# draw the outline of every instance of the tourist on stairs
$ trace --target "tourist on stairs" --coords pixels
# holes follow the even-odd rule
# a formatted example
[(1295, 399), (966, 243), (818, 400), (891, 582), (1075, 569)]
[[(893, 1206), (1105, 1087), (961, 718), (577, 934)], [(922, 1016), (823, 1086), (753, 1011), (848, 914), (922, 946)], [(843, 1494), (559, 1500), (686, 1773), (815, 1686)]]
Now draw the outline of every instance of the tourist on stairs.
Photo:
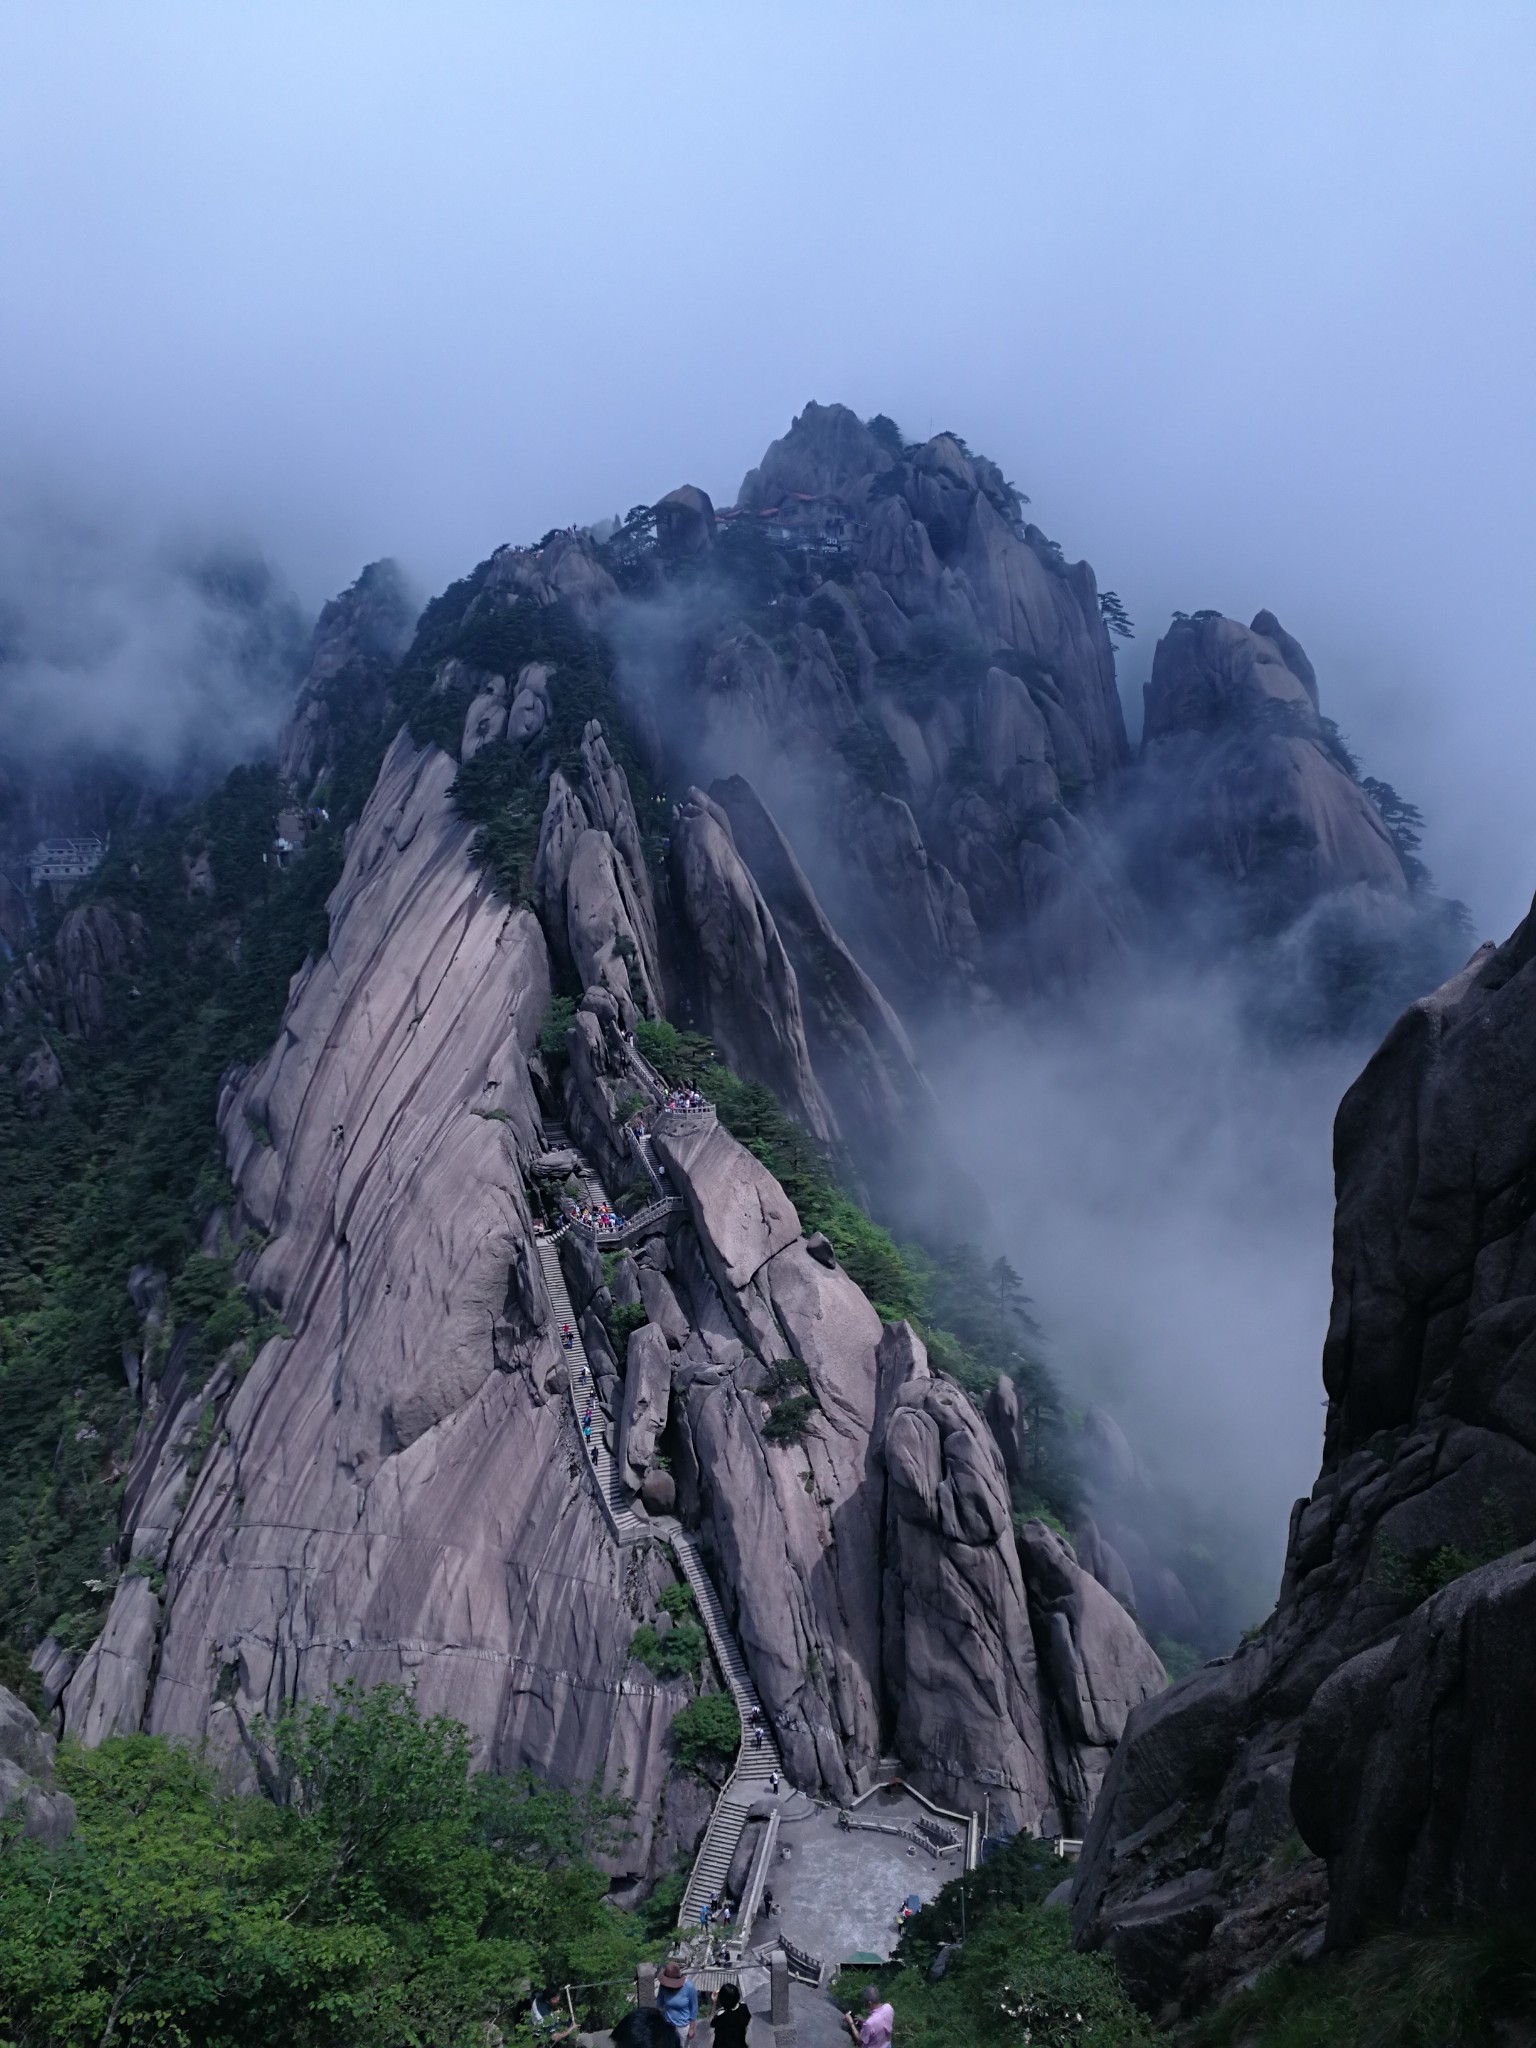
[(657, 2007), (687, 2041), (695, 2039), (698, 2006), (697, 1989), (692, 1979), (686, 1977), (680, 1965), (674, 1960), (668, 1960), (657, 1979)]

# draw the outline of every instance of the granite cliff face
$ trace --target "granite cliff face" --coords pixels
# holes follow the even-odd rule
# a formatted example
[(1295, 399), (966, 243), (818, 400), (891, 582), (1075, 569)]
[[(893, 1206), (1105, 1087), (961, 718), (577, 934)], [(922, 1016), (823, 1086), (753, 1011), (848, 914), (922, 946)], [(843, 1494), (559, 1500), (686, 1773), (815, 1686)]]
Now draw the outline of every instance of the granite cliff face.
[(380, 716), (388, 679), (410, 632), (411, 608), (397, 566), (386, 560), (368, 565), (354, 585), (323, 608), (312, 638), (309, 662), (299, 688), (294, 714), (285, 727), (279, 746), (279, 772), (300, 798), (307, 798), (321, 777), (335, 770), (348, 725), (366, 727)]
[[(615, 1874), (654, 1877), (698, 1834), (700, 1801), (666, 1741), (688, 1684), (656, 1682), (628, 1651), (669, 1580), (672, 1518), (697, 1539), (795, 1785), (847, 1799), (892, 1752), (935, 1797), (1029, 1829), (1093, 1830), (1077, 1892), (1082, 1936), (1111, 1944), (1150, 2001), (1194, 1999), (1255, 1936), (1237, 1893), (1283, 1834), (1300, 1718), (1315, 1692), (1381, 1719), (1372, 1755), (1398, 1757), (1425, 1713), (1379, 1664), (1317, 1689), (1407, 1634), (1401, 1574), (1479, 1541), (1468, 1518), (1496, 1497), (1513, 1542), (1536, 1535), (1535, 1452), (1467, 1363), (1460, 1409), (1406, 1355), (1459, 1285), (1456, 1258), (1404, 1309), (1397, 1299), (1450, 1228), (1437, 1209), (1404, 1253), (1395, 1217), (1429, 1154), (1419, 1128), (1448, 1069), (1402, 1026), (1341, 1118), (1341, 1302), (1329, 1351), (1330, 1463), (1295, 1531), (1283, 1605), (1263, 1642), (1171, 1695), (1141, 1626), (1183, 1636), (1185, 1592), (1116, 1512), (1135, 1496), (1135, 1458), (1103, 1417), (1083, 1431), (1105, 1471), (1072, 1541), (1015, 1512), (1030, 1470), (1029, 1426), (1006, 1378), (983, 1405), (933, 1367), (914, 1328), (883, 1316), (766, 1165), (709, 1112), (669, 1110), (648, 1024), (695, 1026), (891, 1216), (915, 1158), (931, 1184), (947, 1171), (937, 1113), (914, 1046), (937, 1017), (962, 1029), (1128, 961), (1191, 877), (1263, 899), (1281, 931), (1347, 901), (1389, 931), (1415, 896), (1394, 834), (1321, 716), (1307, 658), (1275, 619), (1179, 621), (1157, 650), (1140, 761), (1129, 756), (1098, 585), (1031, 524), (1002, 472), (946, 433), (918, 448), (838, 407), (809, 407), (722, 512), (687, 486), (603, 540), (573, 531), (497, 552), (425, 610), (408, 647), (399, 577), (381, 563), (324, 613), (280, 762), (294, 802), (347, 801), (378, 768), (329, 903), (329, 945), (295, 976), (278, 1038), (254, 1068), (227, 1074), (218, 1114), (236, 1201), (207, 1227), (269, 1319), (260, 1348), (204, 1359), (191, 1326), (165, 1346), (166, 1276), (138, 1267), (128, 1279), (143, 1331), (124, 1359), (140, 1407), (111, 1612), (79, 1665), (52, 1648), (43, 1676), (67, 1731), (89, 1741), (143, 1726), (254, 1761), (259, 1719), (344, 1677), (413, 1681), (424, 1708), (464, 1720), (485, 1763), (625, 1786), (640, 1822)], [(81, 907), (6, 992), (86, 1040), (136, 935), (100, 901)], [(593, 1369), (595, 1445), (617, 1472), (617, 1507), (571, 1408), (562, 1293)], [(618, 1251), (568, 1228), (556, 1255), (540, 1235), (580, 1202), (632, 1216)], [(1310, 1927), (1323, 1897), (1315, 1858), (1275, 1893)], [(1492, 1668), (1461, 1608), (1433, 1640)], [(1443, 1170), (1493, 1176), (1504, 1131)], [(1516, 1200), (1496, 1177), (1470, 1206), (1480, 1220)], [(41, 1107), (52, 1087), (42, 1042), (27, 1084)], [(1449, 1019), (1471, 982), (1410, 1014)], [(1327, 1791), (1309, 1840), (1343, 1823)], [(1472, 1115), (1447, 1097), (1447, 1145)]]
[[(757, 584), (760, 600), (736, 609), (728, 597), (696, 623), (680, 656), (700, 769), (766, 779), (770, 794), (794, 787), (806, 812), (807, 777), (823, 796), (795, 847), (838, 920), (860, 932), (866, 967), (900, 1005), (971, 1004), (991, 991), (1045, 987), (1120, 947), (1132, 912), (1071, 808), (1125, 767), (1128, 753), (1109, 640), (1088, 564), (1071, 565), (1022, 514), (1022, 500), (995, 466), (944, 434), (917, 448), (879, 437), (844, 407), (809, 405), (745, 480), (728, 523), (701, 552), (737, 594)], [(797, 557), (810, 567), (799, 591), (763, 580), (764, 565)]]
[[(1275, 1007), (1335, 1029), (1365, 1002), (1374, 1028), (1451, 966), (1460, 937), (1411, 856), (1414, 814), (1362, 773), (1320, 708), (1317, 678), (1300, 644), (1266, 611), (1247, 627), (1210, 611), (1178, 617), (1157, 648), (1139, 752), (1132, 758), (1121, 713), (1110, 630), (1128, 631), (1117, 599), (1025, 517), (1025, 500), (996, 466), (949, 433), (908, 445), (887, 421), (862, 422), (845, 407), (809, 404), (744, 480), (735, 507), (717, 509), (693, 486), (655, 507), (656, 552), (607, 551), (626, 596), (609, 614), (631, 695), (646, 728), (687, 778), (723, 790), (745, 778), (767, 802), (800, 870), (862, 967), (920, 1043), (1015, 1002), (1084, 991), (1150, 952), (1207, 960), (1255, 950), (1257, 982), (1276, 985)], [(804, 962), (802, 1006), (817, 1008)]]
[(1145, 696), (1141, 799), (1158, 813), (1155, 889), (1176, 895), (1181, 872), (1190, 868), (1233, 884), (1262, 879), (1294, 914), (1330, 892), (1353, 889), (1399, 900), (1409, 891), (1401, 859), (1377, 807), (1353, 775), (1320, 717), (1316, 677), (1302, 649), (1270, 613), (1260, 612), (1250, 628), (1212, 614), (1176, 623), (1158, 644)]
[(1536, 1902), (1532, 1787), (1523, 1733), (1534, 1670), (1529, 1625), (1536, 1558), (1536, 1436), (1528, 1360), (1536, 1316), (1532, 1183), (1536, 1160), (1536, 921), (1529, 919), (1503, 947), (1482, 949), (1460, 975), (1406, 1011), (1345, 1099), (1337, 1118), (1334, 1301), (1323, 1366), (1329, 1401), (1323, 1466), (1310, 1498), (1295, 1505), (1280, 1603), (1259, 1638), (1133, 1713), (1095, 1813), (1072, 1899), (1079, 1938), (1109, 1947), (1150, 2006), (1187, 2010), (1272, 1957), (1354, 1940), (1378, 1924), (1419, 1925), (1477, 1912), (1528, 1913)]
[[(576, 784), (551, 766), (528, 907), (509, 907), (472, 856), (473, 828), (454, 807), (454, 759), (400, 732), (349, 842), (325, 951), (295, 978), (279, 1039), (256, 1068), (228, 1076), (219, 1117), (238, 1201), (212, 1228), (241, 1246), (239, 1275), (276, 1326), (248, 1364), (238, 1349), (206, 1367), (185, 1332), (151, 1370), (164, 1283), (141, 1275), (143, 1418), (125, 1492), (122, 1575), (102, 1634), (76, 1668), (53, 1675), (65, 1729), (89, 1742), (140, 1727), (254, 1759), (257, 1720), (344, 1677), (414, 1682), (422, 1706), (465, 1721), (486, 1764), (625, 1784), (641, 1820), (618, 1874), (637, 1878), (665, 1867), (701, 1819), (664, 1739), (687, 1685), (656, 1683), (628, 1651), (671, 1571), (646, 1514), (673, 1510), (700, 1536), (793, 1782), (848, 1798), (895, 1743), (918, 1783), (1031, 1828), (1079, 1809), (1106, 1731), (1054, 1697), (1037, 1653), (1002, 1459), (986, 1424), (959, 1388), (930, 1373), (910, 1330), (888, 1327), (770, 1173), (711, 1116), (669, 1117), (631, 1028), (665, 996), (656, 894), (631, 790), (597, 720), (586, 721)], [(694, 790), (673, 824), (668, 946), (693, 946), (717, 1030), (741, 1032), (811, 1126), (818, 1101), (788, 953), (718, 804)], [(617, 1195), (649, 1198), (648, 1172), (680, 1198), (609, 1272), (572, 1237), (564, 1275), (594, 1363), (600, 1414), (642, 1533), (621, 1547), (587, 1471), (527, 1189), (574, 1172)], [(768, 817), (741, 788), (730, 792), (795, 923), (797, 948), (826, 950), (841, 1010), (817, 1013), (822, 1040), (858, 1031), (852, 1063), (920, 1101), (923, 1086), (900, 1027), (840, 943)], [(588, 981), (569, 1030), (558, 1100), (535, 1039), (550, 1002), (552, 955)], [(647, 1319), (616, 1357), (597, 1311), (605, 1299), (636, 1303)], [(790, 1368), (811, 1412), (793, 1433), (771, 1427)], [(655, 1124), (648, 1166), (628, 1126), (638, 1101)], [(545, 1126), (557, 1114), (576, 1143), (551, 1152)], [(1144, 1687), (1163, 1675), (1142, 1643)], [(540, 700), (559, 709), (558, 669)], [(1119, 1608), (1117, 1641), (1139, 1635)]]

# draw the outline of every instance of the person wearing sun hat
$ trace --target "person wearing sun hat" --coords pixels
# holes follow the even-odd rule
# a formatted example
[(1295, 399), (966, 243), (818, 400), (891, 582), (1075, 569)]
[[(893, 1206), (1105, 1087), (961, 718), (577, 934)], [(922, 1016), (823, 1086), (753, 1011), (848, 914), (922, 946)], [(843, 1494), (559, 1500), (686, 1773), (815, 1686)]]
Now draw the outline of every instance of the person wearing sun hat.
[(694, 1982), (686, 1976), (681, 1965), (674, 1959), (668, 1959), (657, 1979), (657, 2007), (678, 2031), (685, 2041), (690, 2042), (695, 2039), (698, 2007), (698, 1993)]

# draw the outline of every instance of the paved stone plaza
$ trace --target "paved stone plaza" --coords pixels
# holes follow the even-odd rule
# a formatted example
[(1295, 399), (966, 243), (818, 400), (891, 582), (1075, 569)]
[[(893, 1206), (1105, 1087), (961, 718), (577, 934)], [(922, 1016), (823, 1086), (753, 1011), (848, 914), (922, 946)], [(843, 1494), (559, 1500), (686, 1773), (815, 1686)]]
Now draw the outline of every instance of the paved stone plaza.
[[(907, 1895), (915, 1893), (925, 1902), (964, 1867), (960, 1851), (939, 1858), (896, 1837), (839, 1828), (836, 1809), (820, 1808), (805, 1818), (782, 1821), (779, 1836), (780, 1852), (768, 1880), (779, 1911), (774, 1923), (760, 1920), (753, 1939), (766, 1940), (776, 1926), (792, 1943), (836, 1967), (858, 1952), (889, 1956), (897, 1939), (896, 1918)], [(932, 1816), (909, 1793), (894, 1789), (877, 1794), (858, 1809), (857, 1818), (902, 1823)]]

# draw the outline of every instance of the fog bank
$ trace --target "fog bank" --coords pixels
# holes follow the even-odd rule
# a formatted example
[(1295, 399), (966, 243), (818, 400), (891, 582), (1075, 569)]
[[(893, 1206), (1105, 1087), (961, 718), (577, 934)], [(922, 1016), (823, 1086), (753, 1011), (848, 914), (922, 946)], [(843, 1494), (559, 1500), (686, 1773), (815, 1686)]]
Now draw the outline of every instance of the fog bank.
[(1215, 974), (1196, 982), (1150, 983), (1078, 1013), (1017, 1017), (934, 1078), (965, 1157), (986, 1189), (999, 1239), (1031, 1288), (1051, 1359), (1074, 1402), (1099, 1401), (1120, 1420), (1152, 1473), (1183, 1493), (1246, 1550), (1238, 1565), (1277, 1586), (1290, 1503), (1315, 1480), (1322, 1442), (1321, 1351), (1330, 1302), (1331, 1122), (1338, 1100), (1368, 1055), (1364, 1046), (1331, 1044), (1278, 1053), (1254, 1042), (1229, 983)]

